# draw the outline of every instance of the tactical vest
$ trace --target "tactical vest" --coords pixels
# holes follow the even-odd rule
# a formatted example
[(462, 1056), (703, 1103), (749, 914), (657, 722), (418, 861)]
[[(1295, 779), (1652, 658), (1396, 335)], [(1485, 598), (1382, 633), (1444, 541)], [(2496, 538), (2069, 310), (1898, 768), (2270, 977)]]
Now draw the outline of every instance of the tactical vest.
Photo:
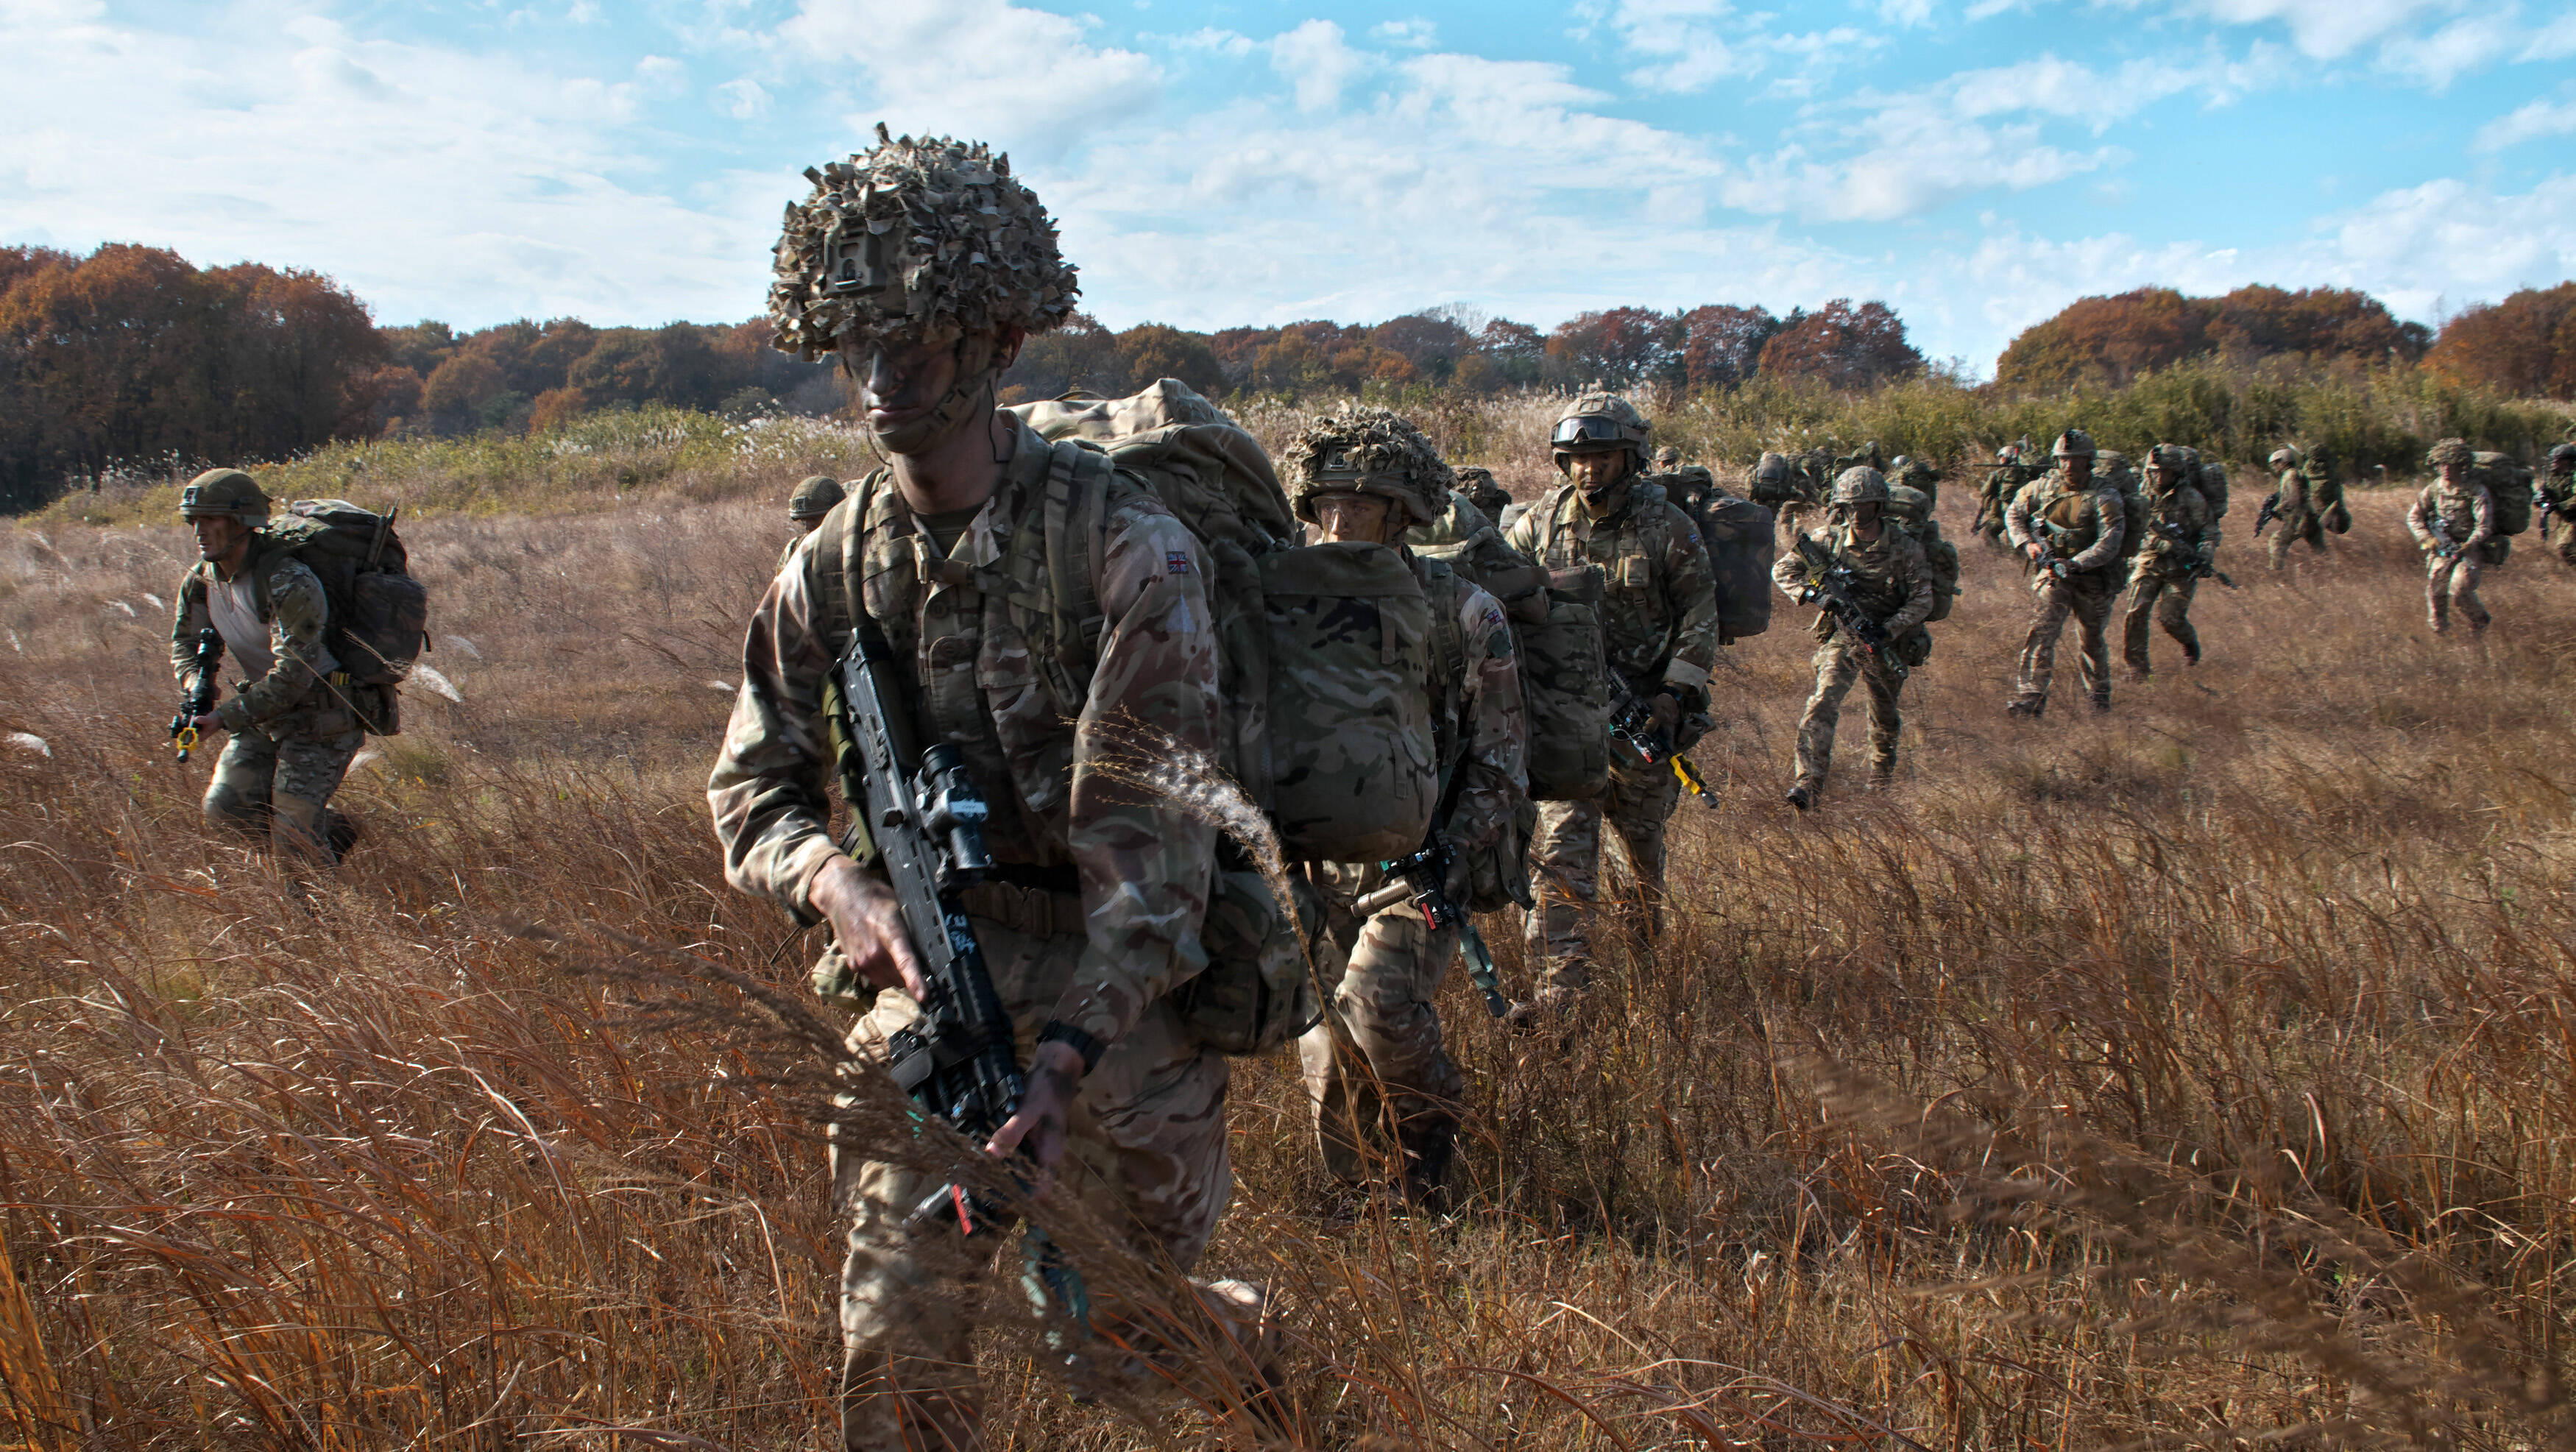
[(1634, 685), (1653, 684), (1668, 662), (1676, 632), (1663, 604), (1674, 522), (1663, 487), (1639, 479), (1629, 485), (1630, 495), (1615, 524), (1608, 520), (1592, 521), (1588, 535), (1574, 529), (1575, 513), (1584, 509), (1578, 485), (1563, 484), (1538, 507), (1543, 510), (1531, 553), (1541, 565), (1555, 572), (1595, 567), (1601, 576), (1601, 617), (1605, 658), (1612, 670), (1626, 670)]

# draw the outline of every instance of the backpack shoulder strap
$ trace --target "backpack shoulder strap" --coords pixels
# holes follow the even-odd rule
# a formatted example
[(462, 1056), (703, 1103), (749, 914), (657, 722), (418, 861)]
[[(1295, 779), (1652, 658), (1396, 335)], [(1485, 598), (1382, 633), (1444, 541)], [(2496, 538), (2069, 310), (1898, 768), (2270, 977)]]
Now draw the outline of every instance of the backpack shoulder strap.
[(279, 541), (267, 536), (262, 536), (255, 552), (245, 567), (251, 581), (256, 613), (265, 624), (272, 612), (272, 596), (275, 576), (282, 564), (298, 559), (299, 544)]
[(1115, 466), (1104, 453), (1068, 444), (1052, 444), (1041, 514), (1046, 578), (1052, 607), (1049, 627), (1055, 656), (1073, 682), (1087, 680), (1096, 658), (1096, 642), (1105, 622), (1097, 595), (1098, 555)]
[(845, 651), (856, 626), (857, 604), (860, 597), (854, 575), (854, 563), (858, 557), (857, 538), (862, 531), (876, 490), (889, 484), (880, 471), (868, 476), (819, 526), (813, 549), (813, 570), (827, 642), (836, 661)]

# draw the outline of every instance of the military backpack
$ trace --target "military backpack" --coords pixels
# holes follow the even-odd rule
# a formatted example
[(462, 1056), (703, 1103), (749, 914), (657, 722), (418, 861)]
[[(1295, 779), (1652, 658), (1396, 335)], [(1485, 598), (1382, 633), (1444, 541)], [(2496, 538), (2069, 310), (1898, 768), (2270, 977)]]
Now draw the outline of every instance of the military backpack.
[(2491, 532), (2497, 536), (2516, 536), (2529, 530), (2532, 518), (2534, 470), (2505, 454), (2491, 451), (2475, 451), (2471, 465), (2463, 474), (2466, 480), (2485, 485), (2492, 499)]
[(1549, 572), (1487, 529), (1449, 545), (1417, 546), (1417, 554), (1446, 565), (1502, 602), (1518, 654), (1528, 741), (1526, 756), (1531, 800), (1578, 800), (1598, 796), (1606, 786), (1610, 762), (1607, 732), (1610, 695), (1598, 609), (1602, 584), (1596, 567)]
[[(391, 690), (404, 680), (428, 645), (425, 588), (407, 572), (407, 552), (394, 526), (399, 509), (380, 516), (342, 499), (297, 500), (256, 532), (249, 571), (258, 612), (265, 618), (271, 609), (267, 594), (273, 569), (285, 558), (295, 559), (310, 569), (322, 584), (330, 617), (324, 645), (338, 662), (347, 685)], [(388, 709), (379, 716), (360, 710), (370, 731), (393, 735), (393, 713)]]
[(1924, 622), (1928, 624), (1947, 619), (1958, 595), (1961, 563), (1957, 547), (1943, 537), (1937, 520), (1933, 515), (1933, 498), (1923, 491), (1907, 485), (1889, 485), (1888, 515), (1921, 547), (1934, 595), (1932, 607)]

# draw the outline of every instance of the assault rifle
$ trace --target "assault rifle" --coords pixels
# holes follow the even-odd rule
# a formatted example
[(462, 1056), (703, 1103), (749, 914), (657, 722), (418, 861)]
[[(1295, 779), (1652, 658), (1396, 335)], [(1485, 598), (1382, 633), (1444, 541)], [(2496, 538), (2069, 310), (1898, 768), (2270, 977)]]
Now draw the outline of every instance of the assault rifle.
[(2281, 517), (2279, 509), (2280, 495), (2277, 489), (2264, 498), (2261, 504), (2254, 529), (2254, 535), (2259, 538), (2268, 524)]
[(2196, 578), (2214, 578), (2229, 589), (2238, 588), (2233, 580), (2223, 572), (2217, 570), (2212, 563), (2199, 558), (2196, 544), (2185, 538), (2185, 532), (2178, 522), (2158, 520), (2150, 522), (2155, 533), (2172, 542), (2176, 549), (2189, 555), (2192, 560), (2191, 577)]
[(185, 696), (181, 707), (170, 723), (169, 732), (177, 747), (177, 761), (187, 762), (200, 736), (193, 720), (212, 710), (218, 690), (216, 672), (225, 646), (219, 632), (209, 626), (200, 630), (191, 660), (195, 683)]
[(1907, 676), (1907, 667), (1884, 651), (1891, 638), (1883, 623), (1865, 610), (1851, 594), (1852, 571), (1836, 559), (1833, 550), (1811, 536), (1799, 534), (1793, 547), (1803, 568), (1799, 598), (1801, 603), (1821, 603), (1839, 626), (1868, 652), (1880, 659), (1900, 682)]
[(1651, 707), (1613, 673), (1613, 685), (1618, 694), (1608, 726), (1613, 739), (1646, 766), (1668, 765), (1685, 789), (1710, 810), (1717, 809), (1717, 800), (1694, 765), (1676, 750), (1672, 739), (1654, 724)]
[[(862, 624), (834, 680), (841, 783), (854, 817), (850, 838), (871, 840), (897, 897), (907, 937), (921, 961), (926, 992), (918, 1022), (888, 1040), (887, 1073), (927, 1112), (981, 1143), (1018, 1111), (1027, 1085), (1014, 1048), (1014, 1026), (999, 1000), (959, 895), (994, 870), (982, 830), (990, 811), (955, 745), (942, 742), (921, 753), (915, 746), (910, 715), (895, 689), (894, 654), (879, 630)], [(1083, 1282), (1042, 1229), (1031, 1223), (1025, 1231), (1025, 1255), (1031, 1292), (1051, 1303), (1079, 1330), (1088, 1330), (1089, 1302)], [(951, 1218), (968, 1239), (1007, 1226), (1011, 1212), (954, 1180), (919, 1203), (905, 1223), (915, 1231)]]
[(1500, 990), (1499, 969), (1479, 930), (1447, 890), (1448, 877), (1455, 860), (1453, 852), (1435, 825), (1421, 848), (1406, 857), (1381, 866), (1401, 879), (1401, 890), (1432, 929), (1457, 929), (1461, 946), (1467, 956), (1471, 978), (1492, 1016), (1499, 1019), (1509, 1012), (1509, 1002)]

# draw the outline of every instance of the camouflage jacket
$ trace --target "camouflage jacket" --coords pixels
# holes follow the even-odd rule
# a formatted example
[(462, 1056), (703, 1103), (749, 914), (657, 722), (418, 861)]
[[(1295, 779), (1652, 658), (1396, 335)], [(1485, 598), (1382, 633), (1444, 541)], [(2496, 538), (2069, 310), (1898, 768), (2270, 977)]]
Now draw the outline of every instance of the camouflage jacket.
[[(2081, 493), (2069, 488), (2065, 474), (2053, 471), (2021, 488), (2005, 513), (2006, 535), (2017, 550), (2038, 542), (2080, 574), (2101, 569), (2118, 559), (2127, 528), (2119, 490), (2097, 478)], [(2079, 542), (2070, 556), (2039, 524), (2042, 519)]]
[(1520, 517), (1510, 530), (1508, 542), (1550, 570), (1598, 563), (1606, 578), (1602, 614), (1608, 666), (1644, 693), (1668, 684), (1704, 690), (1720, 644), (1714, 576), (1704, 542), (1690, 517), (1653, 484), (1631, 479), (1618, 506), (1597, 521), (1590, 515), (1580, 490), (1568, 483)]
[(1441, 518), (1429, 524), (1414, 526), (1406, 532), (1405, 543), (1417, 547), (1438, 547), (1467, 542), (1483, 531), (1493, 529), (1492, 521), (1462, 492), (1453, 490), (1447, 494), (1447, 506)]
[(2300, 468), (2292, 467), (2280, 472), (2276, 480), (2274, 515), (2294, 531), (2313, 513), (2307, 477)]
[[(1884, 625), (1891, 638), (1920, 627), (1935, 604), (1935, 591), (1921, 544), (1906, 530), (1887, 518), (1876, 541), (1861, 542), (1849, 523), (1832, 523), (1804, 534), (1832, 550), (1838, 563), (1850, 569), (1854, 601)], [(1781, 550), (1771, 572), (1775, 584), (1794, 599), (1805, 588), (1805, 565), (1795, 548)]]
[(2194, 485), (2180, 484), (2161, 494), (2150, 491), (2141, 495), (2145, 516), (2135, 523), (2142, 536), (2132, 576), (2180, 577), (2196, 574), (2202, 566), (2214, 563), (2222, 532), (2220, 523), (2211, 513), (2205, 495)]
[[(244, 569), (258, 577), (255, 591), (274, 664), (257, 679), (244, 682), (239, 692), (216, 707), (213, 713), (224, 729), (235, 732), (325, 703), (329, 689), (323, 676), (337, 668), (326, 643), (330, 616), (325, 589), (312, 570), (284, 550), (262, 554), (256, 537)], [(211, 562), (201, 561), (184, 577), (174, 609), (171, 648), (172, 667), (182, 693), (195, 687), (193, 659), (199, 631), (214, 625), (208, 594), (221, 586)]]
[(1148, 491), (1127, 476), (1112, 476), (1090, 559), (1101, 624), (1083, 677), (1040, 643), (1054, 635), (1042, 518), (1050, 465), (1082, 456), (1073, 444), (1050, 445), (1023, 425), (1003, 482), (944, 559), (883, 470), (861, 483), (772, 582), (748, 626), (743, 685), (707, 792), (730, 883), (812, 921), (807, 886), (836, 849), (826, 830), (834, 756), (822, 693), (862, 611), (910, 668), (921, 740), (956, 742), (990, 801), (989, 845), (1002, 864), (1073, 870), (1089, 939), (1049, 1016), (1110, 1043), (1205, 961), (1196, 939), (1215, 858), (1215, 828), (1173, 803), (1123, 787), (1104, 763), (1136, 760), (1136, 749), (1213, 755), (1218, 717), (1217, 644), (1196, 540)]
[(2485, 485), (2473, 482), (2459, 488), (2438, 481), (2425, 487), (2411, 506), (2408, 517), (2408, 529), (2423, 550), (2445, 546), (2455, 546), (2463, 553), (2485, 544), (2493, 533), (2493, 497)]

